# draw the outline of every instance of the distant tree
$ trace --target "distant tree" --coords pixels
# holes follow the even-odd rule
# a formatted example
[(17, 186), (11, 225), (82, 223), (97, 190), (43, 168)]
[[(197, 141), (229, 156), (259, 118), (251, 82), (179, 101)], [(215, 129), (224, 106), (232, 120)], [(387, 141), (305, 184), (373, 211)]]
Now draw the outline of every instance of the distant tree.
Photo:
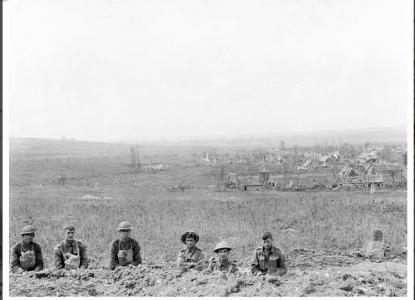
[(285, 142), (286, 141), (282, 140), (280, 142), (280, 148), (281, 150), (285, 150)]
[(369, 146), (370, 148), (370, 143), (368, 142), (367, 141), (364, 145), (365, 150), (368, 150)]

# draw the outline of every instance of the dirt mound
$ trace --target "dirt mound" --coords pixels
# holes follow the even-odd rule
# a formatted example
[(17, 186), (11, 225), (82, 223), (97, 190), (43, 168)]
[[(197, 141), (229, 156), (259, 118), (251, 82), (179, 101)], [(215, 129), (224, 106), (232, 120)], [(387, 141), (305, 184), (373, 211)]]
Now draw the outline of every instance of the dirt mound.
[(226, 275), (220, 272), (198, 271), (193, 271), (184, 272), (177, 269), (173, 260), (162, 264), (148, 264), (137, 266), (119, 267), (113, 271), (105, 267), (94, 264), (89, 270), (69, 271), (44, 271), (35, 276), (34, 274), (10, 275), (10, 296), (17, 296), (308, 296), (403, 296), (407, 295), (406, 284), (406, 261), (391, 260), (379, 263), (354, 257), (325, 253), (304, 249), (299, 249), (289, 253), (289, 271), (284, 277), (266, 276), (250, 276), (248, 265), (241, 266), (241, 271), (237, 274)]

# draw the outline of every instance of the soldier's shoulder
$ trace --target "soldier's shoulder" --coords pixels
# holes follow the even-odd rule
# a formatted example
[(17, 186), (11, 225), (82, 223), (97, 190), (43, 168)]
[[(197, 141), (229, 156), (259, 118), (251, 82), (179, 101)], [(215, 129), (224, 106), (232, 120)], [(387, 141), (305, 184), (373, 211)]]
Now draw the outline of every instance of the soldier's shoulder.
[(55, 251), (60, 250), (61, 250), (61, 248), (64, 243), (64, 241), (62, 241), (58, 243), (54, 248)]
[(211, 257), (209, 260), (209, 262), (214, 263), (216, 263), (216, 258), (215, 257)]
[(195, 247), (197, 252), (203, 252), (199, 247)]
[(139, 246), (139, 244), (137, 240), (132, 238), (130, 238), (130, 241), (134, 244), (138, 246)]
[(41, 249), (41, 248), (40, 244), (36, 243), (37, 242), (33, 242), (35, 248), (37, 249)]
[(19, 249), (21, 246), (21, 242), (19, 242), (15, 243), (12, 247), (12, 250), (17, 249)]
[(186, 248), (182, 248), (179, 252), (179, 253), (183, 253), (186, 252), (187, 248), (185, 247)]
[(61, 241), (55, 246), (60, 247), (64, 245), (65, 241)]
[(263, 247), (261, 246), (259, 246), (255, 248), (255, 251), (256, 253), (263, 252)]
[(282, 249), (279, 248), (274, 246), (274, 250), (277, 254), (282, 255), (284, 252), (283, 253)]
[(84, 248), (86, 248), (86, 245), (81, 241), (78, 240), (76, 241), (78, 246)]

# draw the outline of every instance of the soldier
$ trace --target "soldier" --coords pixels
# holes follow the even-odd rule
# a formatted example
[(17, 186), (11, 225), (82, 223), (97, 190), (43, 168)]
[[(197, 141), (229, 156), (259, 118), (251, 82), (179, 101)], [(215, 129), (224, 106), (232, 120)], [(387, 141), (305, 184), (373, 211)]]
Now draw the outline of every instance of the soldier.
[(238, 269), (234, 262), (229, 259), (229, 254), (232, 249), (228, 244), (227, 242), (223, 241), (217, 244), (214, 250), (214, 251), (217, 255), (217, 258), (214, 257), (210, 259), (208, 270), (213, 271), (215, 270), (220, 271), (228, 273), (227, 274), (236, 272)]
[(118, 266), (125, 266), (131, 264), (136, 266), (142, 263), (140, 252), (140, 247), (137, 241), (130, 237), (132, 226), (129, 222), (121, 222), (117, 230), (119, 233), (119, 239), (115, 240), (112, 244), (111, 249), (111, 258), (110, 267), (112, 271)]
[(198, 270), (202, 270), (204, 266), (206, 261), (206, 257), (205, 253), (195, 245), (199, 239), (199, 235), (192, 230), (188, 230), (182, 235), (181, 240), (187, 246), (179, 252), (178, 257), (177, 264), (180, 269), (186, 270), (194, 268)]
[(20, 274), (24, 272), (33, 271), (39, 271), (43, 270), (44, 266), (41, 249), (40, 245), (34, 242), (33, 241), (35, 234), (36, 228), (32, 225), (24, 226), (21, 232), (22, 242), (14, 245), (11, 250), (11, 272)]
[(86, 246), (82, 243), (74, 239), (75, 231), (75, 226), (69, 225), (64, 228), (65, 232), (65, 239), (57, 245), (54, 249), (54, 265), (56, 269), (64, 269), (68, 270), (81, 269), (86, 269), (88, 266), (88, 259), (86, 253)]
[(280, 249), (276, 248), (273, 244), (273, 240), (272, 236), (270, 232), (267, 232), (262, 235), (263, 242), (263, 246), (256, 248), (251, 266), (252, 273), (255, 275), (263, 275), (268, 274), (279, 275), (283, 275), (287, 273), (286, 262), (286, 258)]

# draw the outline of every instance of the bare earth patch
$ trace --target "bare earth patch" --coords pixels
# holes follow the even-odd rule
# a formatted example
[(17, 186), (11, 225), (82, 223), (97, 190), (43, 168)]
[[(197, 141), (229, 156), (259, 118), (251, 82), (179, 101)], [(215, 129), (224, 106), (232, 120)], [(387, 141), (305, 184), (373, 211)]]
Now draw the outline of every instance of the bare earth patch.
[(173, 261), (162, 264), (149, 264), (136, 267), (129, 266), (112, 271), (105, 267), (93, 263), (90, 270), (78, 271), (45, 271), (41, 273), (42, 278), (28, 275), (10, 275), (10, 296), (17, 296), (407, 296), (407, 273), (406, 260), (402, 258), (375, 261), (344, 255), (337, 255), (300, 249), (290, 254), (290, 270), (284, 277), (264, 276), (253, 276), (246, 272), (249, 266), (245, 265), (240, 266), (242, 271), (238, 274), (225, 276), (220, 273), (212, 273), (192, 271), (184, 272), (176, 269)]

